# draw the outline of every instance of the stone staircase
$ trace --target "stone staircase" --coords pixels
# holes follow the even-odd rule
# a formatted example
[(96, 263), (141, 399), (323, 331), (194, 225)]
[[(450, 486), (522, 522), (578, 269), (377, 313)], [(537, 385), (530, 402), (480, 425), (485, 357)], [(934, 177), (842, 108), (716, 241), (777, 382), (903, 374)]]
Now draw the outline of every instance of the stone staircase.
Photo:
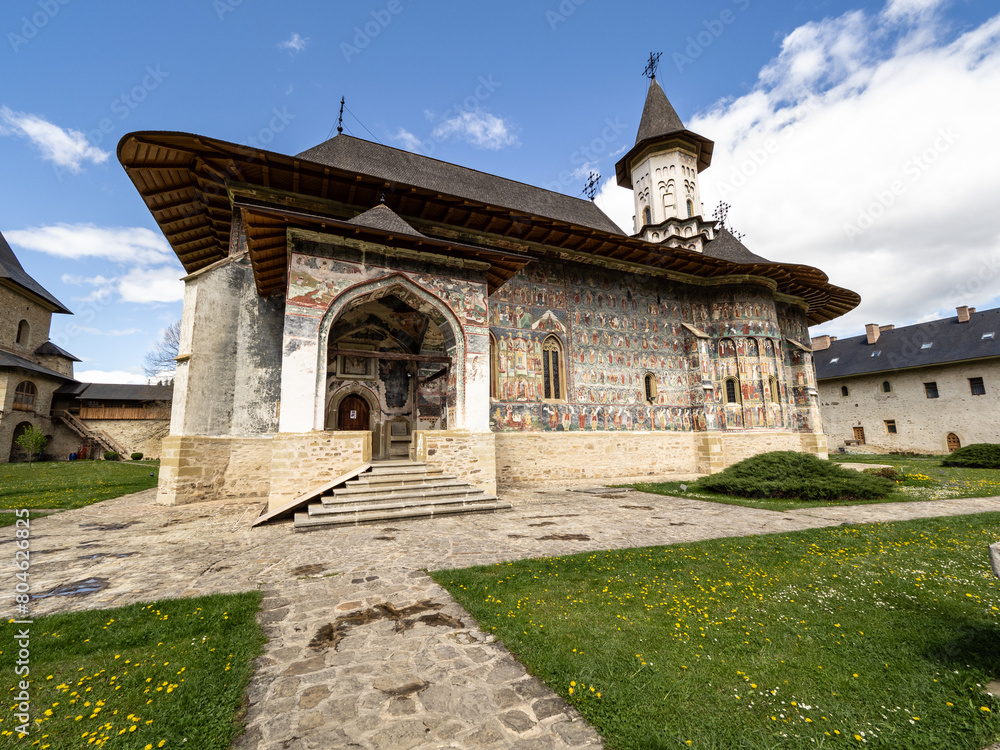
[(511, 509), (510, 503), (499, 501), (473, 485), (443, 473), (442, 469), (409, 460), (374, 461), (367, 471), (326, 492), (308, 505), (307, 511), (294, 514), (294, 528), (297, 532), (332, 526), (356, 525), (477, 512), (494, 512)]

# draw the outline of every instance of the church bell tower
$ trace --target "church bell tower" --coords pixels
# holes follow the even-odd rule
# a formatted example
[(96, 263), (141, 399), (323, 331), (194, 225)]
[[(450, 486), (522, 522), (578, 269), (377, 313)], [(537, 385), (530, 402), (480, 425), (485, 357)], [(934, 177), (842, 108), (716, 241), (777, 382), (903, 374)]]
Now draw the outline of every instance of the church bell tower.
[(699, 174), (710, 165), (714, 146), (712, 141), (686, 129), (655, 78), (655, 58), (652, 58), (647, 70), (650, 82), (635, 145), (616, 165), (617, 184), (633, 191), (635, 204), (634, 235), (649, 241), (699, 251), (715, 236), (715, 221), (705, 221), (699, 186)]

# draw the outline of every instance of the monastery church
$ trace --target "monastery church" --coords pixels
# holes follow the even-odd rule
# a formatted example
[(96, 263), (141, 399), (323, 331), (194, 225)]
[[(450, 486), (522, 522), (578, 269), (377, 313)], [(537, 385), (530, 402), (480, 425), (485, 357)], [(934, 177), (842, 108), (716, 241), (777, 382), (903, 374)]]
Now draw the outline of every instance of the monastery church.
[(170, 504), (229, 498), (268, 498), (271, 512), (338, 479), (394, 459), (425, 462), (490, 496), (505, 482), (713, 472), (755, 453), (786, 448), (826, 456), (807, 328), (853, 310), (860, 298), (812, 267), (770, 261), (751, 252), (719, 223), (705, 219), (698, 181), (712, 162), (713, 141), (686, 128), (652, 77), (634, 146), (616, 164), (617, 183), (635, 194), (634, 234), (624, 234), (594, 203), (342, 134), (294, 156), (177, 132), (135, 132), (121, 139), (118, 157), (187, 272), (170, 435), (163, 442), (158, 502)]

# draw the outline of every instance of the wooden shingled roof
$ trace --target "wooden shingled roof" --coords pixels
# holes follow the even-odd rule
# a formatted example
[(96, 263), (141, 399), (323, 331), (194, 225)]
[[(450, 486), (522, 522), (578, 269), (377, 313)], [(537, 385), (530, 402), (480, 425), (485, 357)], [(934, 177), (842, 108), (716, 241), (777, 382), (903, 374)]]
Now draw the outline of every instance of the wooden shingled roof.
[[(227, 257), (234, 209), (243, 212), (258, 291), (263, 295), (284, 292), (287, 275), (286, 239), (288, 227), (305, 227), (486, 264), (490, 291), (501, 285), (534, 256), (551, 255), (643, 273), (662, 275), (693, 283), (765, 280), (780, 293), (802, 299), (808, 306), (808, 323), (818, 325), (856, 308), (861, 299), (853, 292), (831, 285), (823, 272), (808, 266), (769, 262), (750, 253), (718, 253), (701, 253), (648, 242), (621, 234), (591, 203), (467, 169), (473, 189), (448, 191), (442, 162), (352, 138), (332, 147), (290, 156), (192, 134), (169, 132), (139, 132), (126, 135), (118, 145), (118, 157), (188, 274)], [(384, 195), (385, 205), (424, 237), (349, 222), (353, 217), (379, 204)], [(356, 158), (374, 150), (404, 154), (419, 167), (418, 171), (383, 171)]]

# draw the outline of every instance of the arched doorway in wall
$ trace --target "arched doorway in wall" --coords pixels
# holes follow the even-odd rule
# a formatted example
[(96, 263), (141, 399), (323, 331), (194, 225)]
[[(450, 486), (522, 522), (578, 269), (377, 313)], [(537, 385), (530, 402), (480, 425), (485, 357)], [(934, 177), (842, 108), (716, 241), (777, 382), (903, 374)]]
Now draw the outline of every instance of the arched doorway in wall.
[(436, 297), (405, 278), (397, 276), (363, 285), (335, 302), (328, 314), (329, 326), (326, 332), (326, 430), (364, 429), (371, 430), (373, 458), (408, 455), (411, 435), (416, 430), (447, 429), (456, 406), (462, 402), (465, 347), (460, 325), (453, 312)]
[(947, 435), (946, 442), (947, 448), (949, 453), (953, 452), (961, 447), (961, 442), (958, 436), (954, 433), (950, 433)]
[(21, 447), (17, 445), (17, 439), (22, 435), (32, 426), (31, 422), (25, 421), (16, 425), (12, 435), (10, 450), (10, 462), (27, 461), (27, 454)]

